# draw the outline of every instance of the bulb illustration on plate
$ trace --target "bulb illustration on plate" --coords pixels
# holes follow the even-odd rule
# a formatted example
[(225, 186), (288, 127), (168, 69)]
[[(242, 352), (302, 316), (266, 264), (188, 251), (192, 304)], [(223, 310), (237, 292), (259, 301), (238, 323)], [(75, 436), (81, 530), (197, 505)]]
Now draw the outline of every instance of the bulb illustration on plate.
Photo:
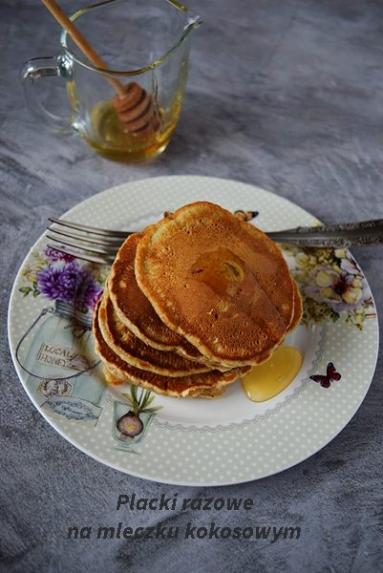
[[(126, 445), (136, 443), (142, 439), (153, 417), (161, 407), (152, 405), (155, 395), (149, 390), (145, 390), (132, 385), (128, 393), (122, 393), (121, 395), (126, 401), (126, 403), (119, 402), (115, 402), (115, 430), (116, 428), (115, 437)], [(125, 411), (128, 404), (129, 410)]]

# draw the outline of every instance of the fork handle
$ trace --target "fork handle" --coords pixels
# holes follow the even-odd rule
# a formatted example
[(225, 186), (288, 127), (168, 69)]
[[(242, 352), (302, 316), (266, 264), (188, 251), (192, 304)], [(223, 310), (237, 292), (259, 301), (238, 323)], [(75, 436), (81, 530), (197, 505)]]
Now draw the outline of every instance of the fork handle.
[(329, 247), (346, 248), (352, 246), (362, 246), (383, 243), (383, 219), (369, 220), (355, 223), (351, 223), (305, 227), (301, 227), (280, 231), (267, 233), (269, 237), (278, 242), (284, 242), (309, 247)]

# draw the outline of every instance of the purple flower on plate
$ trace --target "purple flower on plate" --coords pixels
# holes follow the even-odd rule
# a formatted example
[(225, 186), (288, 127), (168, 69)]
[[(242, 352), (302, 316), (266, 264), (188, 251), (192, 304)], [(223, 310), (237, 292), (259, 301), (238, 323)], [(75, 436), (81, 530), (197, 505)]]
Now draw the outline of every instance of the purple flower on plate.
[(63, 267), (58, 267), (50, 266), (37, 273), (37, 287), (40, 293), (44, 295), (53, 300), (70, 300), (71, 296), (63, 287), (61, 279), (61, 276), (63, 272)]
[(71, 261), (63, 267), (61, 274), (59, 276), (59, 280), (62, 290), (64, 300), (74, 300), (77, 296), (78, 292), (81, 287), (82, 283), (82, 270), (76, 261)]
[(50, 299), (71, 302), (76, 306), (82, 309), (86, 310), (94, 307), (100, 294), (102, 289), (94, 279), (92, 275), (87, 269), (80, 267), (77, 261), (73, 260), (67, 263), (49, 266), (41, 271), (37, 274), (37, 286), (39, 291)]
[(77, 293), (77, 298), (81, 306), (93, 309), (95, 306), (103, 290), (101, 286), (95, 281), (92, 275), (88, 270), (83, 268), (81, 271), (81, 279)]
[(368, 300), (370, 295), (367, 283), (354, 261), (348, 258), (341, 259), (340, 267), (336, 266), (328, 266), (322, 265), (315, 268), (310, 274), (308, 283), (303, 289), (306, 295), (310, 298), (320, 303), (325, 302), (335, 313), (354, 310)]
[(44, 250), (44, 253), (47, 258), (52, 262), (62, 261), (69, 262), (75, 259), (74, 258), (71, 254), (64, 253), (52, 247), (47, 246)]
[(362, 273), (355, 260), (348, 258), (342, 258), (341, 261), (340, 266), (342, 270), (351, 275), (356, 275), (354, 276), (360, 275), (361, 277)]

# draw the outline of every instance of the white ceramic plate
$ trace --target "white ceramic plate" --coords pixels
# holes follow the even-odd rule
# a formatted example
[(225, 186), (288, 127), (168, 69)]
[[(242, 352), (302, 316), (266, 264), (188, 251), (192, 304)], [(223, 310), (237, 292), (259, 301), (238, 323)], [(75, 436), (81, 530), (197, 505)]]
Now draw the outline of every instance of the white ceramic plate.
[[(85, 453), (118, 470), (148, 479), (175, 484), (220, 485), (258, 479), (281, 471), (309, 457), (333, 439), (347, 424), (360, 406), (372, 380), (378, 352), (378, 328), (374, 304), (367, 284), (360, 269), (349, 253), (338, 251), (303, 252), (287, 251), (286, 256), (306, 295), (306, 324), (289, 336), (289, 342), (300, 348), (304, 359), (301, 370), (290, 386), (275, 398), (263, 403), (254, 403), (247, 399), (239, 382), (232, 385), (223, 397), (213, 400), (180, 400), (155, 395), (153, 405), (162, 407), (156, 414), (141, 413), (137, 436), (123, 439), (116, 422), (123, 416), (133, 416), (121, 392), (127, 392), (129, 387), (110, 390), (104, 386), (100, 365), (96, 365), (89, 326), (93, 307), (107, 269), (85, 266), (78, 260), (61, 260), (57, 252), (47, 249), (47, 240), (43, 235), (30, 250), (18, 273), (11, 296), (9, 311), (9, 337), (13, 360), (20, 379), (30, 399), (45, 418), (61, 435)], [(64, 218), (96, 226), (136, 230), (159, 218), (163, 212), (197, 200), (209, 200), (230, 209), (255, 210), (259, 212), (254, 222), (265, 231), (314, 224), (318, 221), (299, 207), (280, 197), (257, 187), (233, 181), (206, 177), (174, 176), (147, 179), (126, 184), (107, 190), (77, 205)], [(341, 375), (341, 380), (331, 380), (328, 389), (309, 377), (326, 374), (330, 362)], [(73, 330), (73, 313), (80, 317), (80, 324)]]

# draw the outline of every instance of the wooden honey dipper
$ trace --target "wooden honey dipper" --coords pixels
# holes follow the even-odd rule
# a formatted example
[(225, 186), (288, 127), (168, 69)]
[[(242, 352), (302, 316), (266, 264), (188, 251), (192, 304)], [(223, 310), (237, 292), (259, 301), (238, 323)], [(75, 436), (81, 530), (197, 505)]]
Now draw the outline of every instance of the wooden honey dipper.
[(123, 87), (123, 94), (120, 93), (112, 99), (112, 104), (117, 113), (124, 130), (128, 133), (147, 134), (158, 129), (160, 125), (160, 118), (158, 108), (154, 103), (152, 96), (145, 91), (137, 82), (131, 82)]
[[(116, 96), (112, 100), (112, 104), (116, 111), (124, 132), (140, 135), (146, 135), (157, 130), (160, 125), (160, 113), (157, 105), (154, 101), (152, 96), (136, 82), (131, 82), (125, 85), (115, 78), (107, 75), (106, 79), (112, 86), (116, 92)], [(96, 53), (92, 47), (74, 24), (67, 16), (58, 4), (53, 0), (41, 0), (42, 2), (56, 20), (67, 32), (74, 42), (93, 65), (97, 68), (107, 70), (107, 66), (100, 56)]]

